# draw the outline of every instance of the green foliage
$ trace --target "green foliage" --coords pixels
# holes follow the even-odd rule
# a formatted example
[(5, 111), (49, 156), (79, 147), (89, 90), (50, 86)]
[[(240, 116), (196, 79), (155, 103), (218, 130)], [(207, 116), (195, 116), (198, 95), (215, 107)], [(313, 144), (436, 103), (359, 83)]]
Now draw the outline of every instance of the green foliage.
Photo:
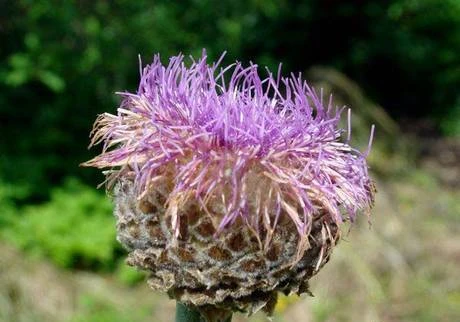
[(154, 53), (159, 52), (165, 57), (181, 52), (196, 55), (205, 47), (213, 60), (227, 49), (226, 63), (240, 58), (247, 63), (251, 60), (274, 69), (282, 60), (285, 72), (305, 70), (313, 65), (321, 64), (336, 66), (359, 83), (371, 97), (397, 115), (435, 117), (447, 134), (458, 133), (458, 86), (460, 79), (460, 17), (460, 1), (454, 0), (337, 1), (252, 0), (212, 1), (128, 1), (124, 0), (108, 1), (63, 2), (19, 0), (3, 3), (0, 16), (0, 118), (2, 133), (0, 144), (0, 179), (24, 187), (25, 193), (15, 196), (14, 201), (18, 205), (46, 201), (53, 186), (60, 185), (66, 176), (76, 176), (93, 185), (102, 180), (95, 170), (81, 169), (77, 165), (98, 152), (87, 152), (88, 134), (97, 113), (115, 110), (119, 99), (112, 93), (118, 90), (135, 90), (138, 77), (138, 53), (144, 62), (148, 62)]
[(250, 50), (251, 55), (266, 56), (268, 52), (273, 59), (286, 62), (287, 69), (294, 70), (305, 69), (314, 64), (332, 65), (343, 71), (364, 88), (365, 92), (396, 116), (417, 117), (421, 116), (436, 117), (440, 123), (445, 113), (454, 107), (460, 96), (458, 89), (460, 82), (460, 57), (456, 53), (460, 52), (460, 0), (435, 0), (347, 1), (298, 1), (290, 0), (279, 6), (276, 16), (259, 20), (248, 37), (254, 36), (245, 48)]
[[(78, 169), (78, 164), (90, 158), (97, 151), (87, 152), (88, 134), (97, 113), (115, 110), (118, 99), (113, 93), (117, 90), (135, 90), (138, 77), (138, 53), (147, 63), (154, 53), (160, 52), (165, 57), (181, 52), (196, 54), (206, 47), (213, 59), (225, 49), (230, 49), (230, 57), (241, 57), (243, 30), (250, 28), (253, 18), (267, 9), (256, 1), (248, 6), (242, 1), (217, 3), (210, 1), (186, 1), (179, 3), (167, 1), (132, 1), (120, 0), (108, 2), (100, 0), (80, 3), (70, 1), (64, 2), (19, 0), (8, 2), (1, 11), (0, 34), (0, 115), (2, 122), (2, 139), (0, 143), (0, 177), (7, 181), (27, 186), (29, 194), (18, 197), (15, 201), (19, 204), (46, 200), (52, 187), (61, 183), (66, 176), (77, 176), (92, 184), (101, 180), (96, 171)], [(241, 15), (247, 8), (249, 13)]]
[(74, 180), (68, 180), (64, 186), (53, 190), (51, 201), (42, 205), (27, 206), (18, 211), (2, 229), (1, 234), (6, 239), (29, 252), (38, 256), (48, 257), (56, 264), (62, 267), (105, 269), (113, 268), (118, 248), (115, 236), (115, 230), (114, 219), (111, 214), (112, 208), (108, 198), (96, 192), (93, 188), (85, 186)]

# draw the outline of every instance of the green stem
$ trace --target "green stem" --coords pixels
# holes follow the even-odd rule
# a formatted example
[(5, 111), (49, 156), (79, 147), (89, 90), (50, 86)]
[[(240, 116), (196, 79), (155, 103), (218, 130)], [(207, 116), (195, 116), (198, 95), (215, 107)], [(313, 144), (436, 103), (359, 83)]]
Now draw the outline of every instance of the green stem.
[(231, 314), (224, 320), (217, 320), (217, 319), (209, 321), (204, 318), (197, 309), (196, 309), (192, 306), (188, 306), (181, 303), (181, 302), (177, 301), (176, 306), (176, 317), (175, 322), (231, 322), (232, 318)]
[(187, 306), (178, 301), (176, 304), (176, 322), (205, 322), (205, 321), (201, 316), (201, 314), (196, 310), (189, 306)]

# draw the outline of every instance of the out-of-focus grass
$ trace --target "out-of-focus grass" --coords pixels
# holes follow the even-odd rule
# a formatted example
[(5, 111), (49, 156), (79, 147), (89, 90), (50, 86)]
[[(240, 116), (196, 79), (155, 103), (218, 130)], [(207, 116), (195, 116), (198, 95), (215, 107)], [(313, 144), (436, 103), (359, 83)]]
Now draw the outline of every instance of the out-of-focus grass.
[[(460, 191), (444, 188), (430, 175), (420, 170), (411, 170), (407, 175), (380, 180), (376, 183), (379, 189), (370, 227), (363, 216), (348, 234), (345, 228), (343, 238), (335, 251), (331, 260), (311, 283), (311, 289), (315, 297), (301, 296), (281, 297), (273, 321), (283, 322), (292, 321), (332, 322), (349, 321), (371, 322), (416, 321), (460, 321), (460, 244), (457, 239), (460, 229)], [(125, 275), (126, 281), (131, 282), (130, 272), (121, 272), (121, 267), (114, 274), (102, 276), (86, 272), (68, 272), (41, 261), (32, 260), (26, 255), (6, 246), (0, 246), (2, 254), (0, 265), (0, 321), (79, 321), (173, 321), (174, 305), (167, 297), (150, 291), (144, 282), (128, 288), (118, 277)], [(261, 313), (248, 319), (236, 314), (234, 321), (266, 321)]]
[(128, 309), (121, 310), (111, 303), (107, 303), (105, 299), (96, 297), (90, 294), (80, 296), (79, 303), (80, 310), (71, 318), (70, 322), (114, 322), (137, 321), (148, 321), (152, 319), (152, 311), (151, 307), (145, 304), (141, 305), (133, 310), (126, 310)]
[(1, 255), (0, 266), (0, 321), (9, 322), (15, 321), (22, 322), (40, 322), (44, 321), (55, 322), (97, 322), (111, 322), (134, 321), (138, 322), (157, 321), (173, 321), (174, 303), (167, 300), (166, 296), (153, 293), (144, 284), (135, 288), (127, 286), (113, 275), (103, 275), (80, 271), (71, 272), (57, 267), (43, 260), (33, 259), (14, 248), (3, 244), (0, 248)]
[(347, 234), (337, 248), (330, 262), (312, 282), (312, 290), (316, 298), (303, 298), (280, 314), (274, 321), (456, 321), (460, 320), (460, 245), (458, 241), (458, 234), (460, 230), (460, 191), (447, 189), (439, 186), (431, 176), (419, 170), (413, 170), (405, 176), (378, 182), (379, 191), (370, 229), (363, 220)]

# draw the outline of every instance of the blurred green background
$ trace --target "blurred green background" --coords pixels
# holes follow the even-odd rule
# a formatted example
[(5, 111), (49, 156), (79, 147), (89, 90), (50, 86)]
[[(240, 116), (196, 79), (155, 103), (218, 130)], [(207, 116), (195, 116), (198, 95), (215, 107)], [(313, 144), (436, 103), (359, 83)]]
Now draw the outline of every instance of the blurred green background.
[[(301, 71), (314, 84), (334, 93), (338, 104), (348, 104), (353, 110), (357, 145), (364, 149), (370, 123), (377, 124), (377, 135), (370, 162), (379, 190), (372, 229), (363, 218), (340, 245), (331, 262), (312, 284), (316, 298), (282, 298), (274, 321), (460, 321), (460, 244), (458, 237), (460, 227), (460, 0), (398, 0), (382, 1), (318, 0), (264, 0), (104, 1), (0, 0), (0, 240), (0, 321), (172, 321), (173, 303), (164, 296), (147, 291), (143, 275), (123, 265), (124, 251), (116, 242), (110, 200), (94, 187), (104, 179), (97, 170), (79, 168), (79, 164), (98, 153), (97, 149), (87, 150), (89, 132), (97, 114), (115, 111), (119, 101), (114, 91), (136, 91), (139, 77), (138, 55), (148, 64), (156, 52), (165, 59), (180, 52), (198, 56), (205, 47), (211, 59), (216, 59), (226, 50), (225, 64), (238, 60), (248, 63), (252, 61), (275, 70), (282, 61), (284, 74)], [(262, 317), (257, 315), (250, 320), (259, 321)]]

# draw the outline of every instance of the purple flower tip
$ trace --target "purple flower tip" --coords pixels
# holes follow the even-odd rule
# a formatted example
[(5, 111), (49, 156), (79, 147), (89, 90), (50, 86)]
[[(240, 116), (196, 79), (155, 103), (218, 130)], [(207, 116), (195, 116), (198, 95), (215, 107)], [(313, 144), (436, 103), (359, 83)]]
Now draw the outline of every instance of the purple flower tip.
[[(163, 66), (158, 55), (154, 57), (153, 63), (143, 68), (138, 93), (121, 93), (123, 100), (116, 116), (106, 113), (99, 116), (94, 126), (91, 145), (103, 143), (103, 153), (83, 165), (109, 169), (107, 178), (109, 187), (121, 177), (132, 177), (140, 199), (160, 182), (168, 182), (167, 212), (177, 219), (177, 213), (188, 200), (196, 200), (206, 212), (220, 212), (219, 232), (241, 219), (257, 231), (262, 222), (267, 231), (273, 230), (282, 215), (294, 222), (301, 237), (308, 235), (314, 216), (326, 213), (337, 223), (345, 219), (353, 220), (358, 210), (368, 210), (372, 206), (374, 191), (372, 182), (368, 175), (366, 160), (367, 153), (360, 152), (341, 139), (343, 131), (338, 125), (342, 110), (333, 106), (331, 98), (326, 101), (299, 76), (292, 75), (286, 78), (268, 72), (267, 78), (260, 78), (256, 64), (243, 67), (239, 62), (223, 68), (217, 63), (209, 65), (204, 52), (201, 58), (186, 64), (182, 55), (170, 58), (168, 66)], [(217, 203), (222, 210), (212, 209)]]

